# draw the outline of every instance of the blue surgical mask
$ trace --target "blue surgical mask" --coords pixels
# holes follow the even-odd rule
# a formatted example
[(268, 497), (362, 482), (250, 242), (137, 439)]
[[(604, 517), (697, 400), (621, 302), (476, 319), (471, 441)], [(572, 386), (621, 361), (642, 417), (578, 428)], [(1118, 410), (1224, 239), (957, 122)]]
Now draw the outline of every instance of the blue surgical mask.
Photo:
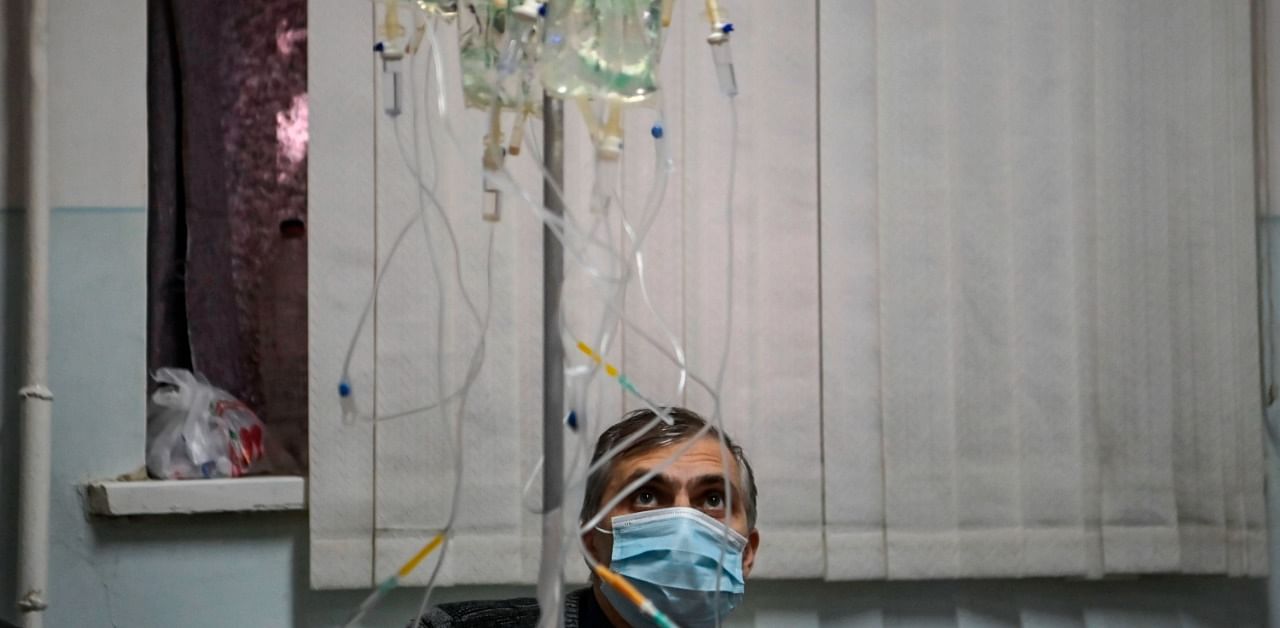
[[(714, 626), (717, 615), (722, 619), (740, 603), (744, 595), (743, 556), (748, 541), (742, 535), (700, 511), (691, 508), (673, 507), (621, 516), (612, 518), (613, 547), (610, 568), (624, 577), (661, 610), (683, 627)], [(653, 625), (650, 621), (622, 595), (606, 584), (602, 584), (603, 592), (620, 615), (635, 628)], [(720, 595), (716, 596), (718, 575)]]

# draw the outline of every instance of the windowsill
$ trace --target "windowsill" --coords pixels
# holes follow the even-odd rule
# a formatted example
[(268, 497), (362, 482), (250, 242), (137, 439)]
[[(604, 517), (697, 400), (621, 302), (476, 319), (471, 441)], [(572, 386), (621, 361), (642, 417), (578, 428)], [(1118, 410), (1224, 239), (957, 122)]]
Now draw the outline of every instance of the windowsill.
[(87, 508), (90, 514), (101, 516), (187, 515), (205, 513), (306, 511), (306, 478), (299, 476), (257, 476), (230, 479), (186, 480), (100, 481), (87, 484)]

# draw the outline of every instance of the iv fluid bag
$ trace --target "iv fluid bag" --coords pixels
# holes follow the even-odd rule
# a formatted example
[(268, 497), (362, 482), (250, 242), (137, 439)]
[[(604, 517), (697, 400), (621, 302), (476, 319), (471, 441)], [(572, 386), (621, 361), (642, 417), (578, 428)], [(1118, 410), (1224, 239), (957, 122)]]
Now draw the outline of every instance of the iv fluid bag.
[[(495, 7), (491, 0), (477, 0), (466, 3), (466, 10), (459, 15), (459, 45), (464, 98), (466, 107), (487, 110), (496, 98), (500, 108), (540, 115), (542, 95), (533, 73), (533, 56), (536, 52), (538, 38), (528, 23), (523, 22), (513, 14), (507, 3), (499, 3), (501, 8)], [(513, 41), (526, 54), (518, 55), (516, 67), (499, 68), (504, 51)]]
[(430, 15), (437, 15), (445, 17), (453, 17), (458, 11), (458, 6), (459, 0), (416, 0), (416, 4), (425, 12)]
[(540, 62), (543, 86), (550, 94), (563, 98), (607, 98), (632, 103), (642, 101), (658, 90), (656, 75), (661, 50), (661, 0), (562, 0), (548, 5), (552, 12), (547, 19), (547, 32)]

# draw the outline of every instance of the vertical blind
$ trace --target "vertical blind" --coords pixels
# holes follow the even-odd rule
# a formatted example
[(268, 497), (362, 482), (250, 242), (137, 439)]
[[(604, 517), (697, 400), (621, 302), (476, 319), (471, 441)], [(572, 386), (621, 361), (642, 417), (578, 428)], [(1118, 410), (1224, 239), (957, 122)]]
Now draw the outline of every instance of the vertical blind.
[[(663, 61), (665, 123), (677, 168), (646, 248), (648, 291), (663, 321), (687, 350), (691, 370), (713, 378), (726, 310), (732, 306), (734, 335), (723, 399), (728, 430), (749, 452), (760, 482), (761, 578), (894, 579), (1175, 572), (1254, 575), (1266, 572), (1254, 229), (1248, 1), (824, 1), (777, 5), (729, 2), (740, 86), (733, 303), (724, 303), (728, 109), (716, 88), (700, 3), (680, 2)], [(394, 124), (381, 114), (375, 61), (349, 53), (373, 40), (373, 10), (336, 0), (311, 0), (310, 313), (312, 586), (360, 588), (389, 573), (444, 521), (452, 485), (451, 436), (439, 414), (373, 425), (343, 425), (333, 387), (375, 269), (418, 201), (395, 136), (411, 143), (409, 116)], [(446, 583), (531, 582), (536, 572), (538, 517), (523, 507), (521, 489), (541, 451), (541, 233), (526, 209), (511, 201), (496, 232), (494, 311), (485, 367), (464, 421), (465, 477), (458, 535), (441, 578)], [(436, 353), (452, 373), (463, 373), (476, 330), (445, 268), (447, 347), (433, 347), (438, 293), (420, 233), (401, 250), (353, 361), (353, 384), (387, 413), (433, 400)], [(477, 153), (439, 164), (440, 193), (463, 243), (463, 280), (481, 301), (487, 228), (481, 220)], [(710, 412), (710, 399), (696, 388), (675, 395), (676, 369), (635, 333), (623, 329), (608, 358), (653, 398)], [(651, 112), (629, 114), (621, 212), (635, 221), (652, 176)], [(583, 128), (568, 114), (569, 195), (585, 208), (591, 167)], [(566, 294), (569, 326), (588, 331), (600, 308), (571, 266)], [(584, 428), (594, 434), (636, 402), (603, 387)], [(650, 336), (666, 337), (634, 287), (625, 309)], [(450, 103), (458, 137), (480, 137), (482, 122)], [(536, 191), (536, 173), (526, 165), (517, 176)]]
[(822, 2), (821, 6), (823, 357), (828, 576), (839, 578), (917, 578), (1171, 572), (1255, 575), (1266, 572), (1258, 351), (1248, 2)]

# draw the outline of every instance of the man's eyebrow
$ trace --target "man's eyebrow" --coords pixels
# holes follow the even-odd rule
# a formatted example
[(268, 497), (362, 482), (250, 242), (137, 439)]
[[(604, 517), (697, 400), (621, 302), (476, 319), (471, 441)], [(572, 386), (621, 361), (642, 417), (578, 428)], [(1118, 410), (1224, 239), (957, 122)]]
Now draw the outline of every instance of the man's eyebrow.
[[(621, 482), (619, 490), (628, 486), (642, 477), (650, 473), (652, 469), (641, 468), (634, 471)], [(660, 484), (666, 487), (670, 487), (676, 484), (673, 478), (664, 474), (658, 474), (647, 481), (645, 485), (656, 484)]]
[[(725, 476), (721, 473), (707, 474), (699, 476), (690, 481), (689, 485), (692, 487), (700, 487), (708, 485), (721, 486), (724, 484)], [(735, 494), (739, 493), (740, 489), (735, 482), (730, 481), (730, 485)]]

